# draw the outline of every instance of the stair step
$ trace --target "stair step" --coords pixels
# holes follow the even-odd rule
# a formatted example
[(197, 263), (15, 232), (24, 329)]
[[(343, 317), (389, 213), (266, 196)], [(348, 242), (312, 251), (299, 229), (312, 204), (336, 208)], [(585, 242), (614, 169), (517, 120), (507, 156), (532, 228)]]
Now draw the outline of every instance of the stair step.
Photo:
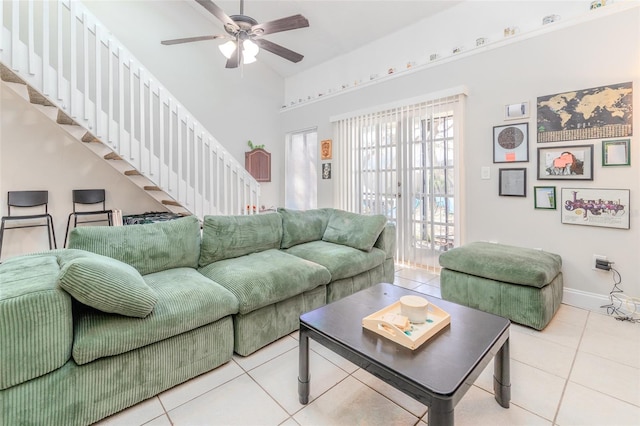
[(141, 173), (137, 170), (128, 170), (124, 172), (125, 177), (126, 176), (141, 176)]
[(143, 189), (147, 191), (162, 191), (162, 189), (160, 187), (156, 186), (144, 186)]
[(36, 104), (46, 106), (56, 106), (52, 103), (45, 97), (39, 93), (34, 89), (30, 86), (27, 86), (30, 102)]
[(5, 66), (1, 64), (0, 65), (0, 78), (4, 81), (23, 84), (26, 84), (23, 80), (18, 77), (15, 73)]
[(162, 204), (165, 205), (181, 207), (183, 206), (178, 202), (173, 200), (162, 200)]
[(73, 119), (70, 118), (67, 114), (60, 110), (58, 110), (58, 113), (56, 122), (59, 124), (72, 125), (76, 125), (76, 124)]
[(82, 142), (90, 143), (91, 142), (101, 142), (99, 139), (94, 136), (89, 132), (86, 132), (82, 137)]
[(103, 156), (103, 158), (106, 160), (122, 160), (122, 158), (115, 152), (111, 152)]

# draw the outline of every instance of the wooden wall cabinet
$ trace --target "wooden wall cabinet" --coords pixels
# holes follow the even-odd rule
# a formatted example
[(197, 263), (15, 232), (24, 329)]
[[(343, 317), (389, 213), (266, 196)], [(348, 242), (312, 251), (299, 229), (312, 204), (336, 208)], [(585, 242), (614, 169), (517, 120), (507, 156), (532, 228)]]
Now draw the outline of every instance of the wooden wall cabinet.
[(259, 182), (271, 182), (271, 153), (261, 148), (257, 148), (245, 153), (245, 167), (250, 174)]

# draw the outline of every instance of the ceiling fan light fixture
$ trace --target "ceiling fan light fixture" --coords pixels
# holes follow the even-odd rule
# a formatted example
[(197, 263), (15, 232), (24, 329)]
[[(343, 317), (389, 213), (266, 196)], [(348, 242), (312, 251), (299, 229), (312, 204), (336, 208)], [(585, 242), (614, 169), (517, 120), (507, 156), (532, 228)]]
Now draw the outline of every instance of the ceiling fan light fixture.
[(218, 46), (222, 54), (228, 59), (229, 59), (236, 49), (236, 44), (234, 41), (230, 40), (225, 43)]
[(259, 52), (259, 48), (257, 44), (251, 40), (247, 39), (243, 41), (243, 55), (246, 57), (255, 57)]

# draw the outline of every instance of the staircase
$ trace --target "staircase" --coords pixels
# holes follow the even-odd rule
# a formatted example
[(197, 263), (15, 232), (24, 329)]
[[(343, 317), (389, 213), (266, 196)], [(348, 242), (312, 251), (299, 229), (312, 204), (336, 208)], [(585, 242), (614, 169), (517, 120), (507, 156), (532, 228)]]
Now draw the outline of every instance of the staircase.
[(224, 148), (113, 36), (78, 0), (3, 0), (0, 9), (0, 76), (3, 83), (28, 101), (89, 149), (175, 214), (202, 216), (212, 214), (250, 214), (244, 206), (259, 205), (260, 186), (253, 178)]

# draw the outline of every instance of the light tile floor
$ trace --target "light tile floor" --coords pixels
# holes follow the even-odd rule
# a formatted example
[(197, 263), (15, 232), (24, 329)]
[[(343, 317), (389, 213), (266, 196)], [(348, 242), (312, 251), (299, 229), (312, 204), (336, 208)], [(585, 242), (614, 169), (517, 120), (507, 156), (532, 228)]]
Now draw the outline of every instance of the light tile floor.
[[(297, 331), (247, 357), (235, 356), (229, 363), (104, 420), (99, 425), (153, 426), (180, 425), (421, 425), (427, 424), (426, 407), (311, 340), (311, 388), (310, 403), (304, 407), (297, 401)], [(455, 425), (612, 425), (640, 425), (640, 324), (618, 321), (606, 315), (563, 305), (552, 321), (542, 332), (515, 324), (511, 326), (511, 362), (512, 397), (510, 409), (501, 408), (493, 399), (492, 384), (493, 364), (489, 365), (456, 407)], [(398, 267), (394, 284), (435, 296), (440, 297), (439, 277), (425, 270)]]

